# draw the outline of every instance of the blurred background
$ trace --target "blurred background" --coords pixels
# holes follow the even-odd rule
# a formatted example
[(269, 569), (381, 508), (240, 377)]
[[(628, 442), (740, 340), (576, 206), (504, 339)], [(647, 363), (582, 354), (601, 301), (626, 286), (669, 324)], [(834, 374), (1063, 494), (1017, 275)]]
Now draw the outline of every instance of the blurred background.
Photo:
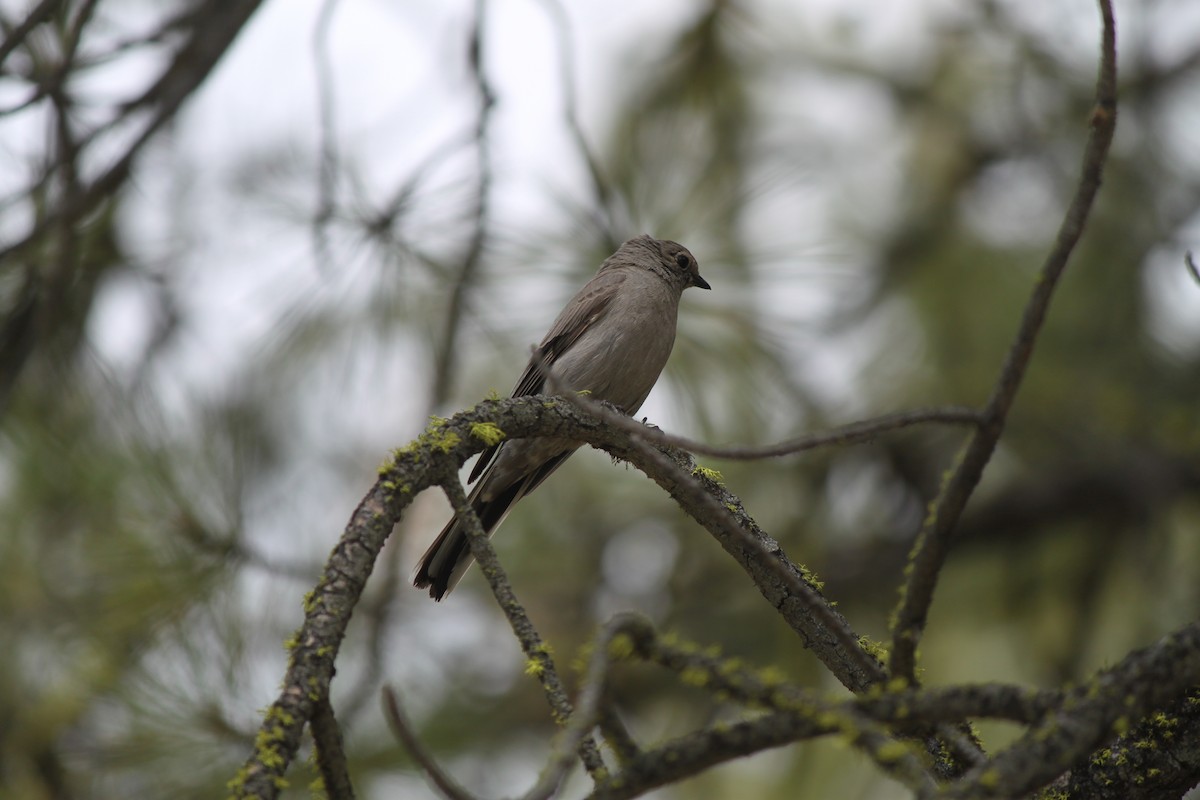
[[(248, 2), (4, 2), (0, 114), (0, 796), (19, 798), (217, 797), (243, 760), (287, 663), (283, 642), (302, 620), (301, 600), (388, 450), (416, 436), (431, 414), (448, 415), (510, 386), (560, 307), (620, 242), (643, 231), (688, 245), (714, 290), (685, 294), (673, 361), (641, 413), (663, 428), (718, 444), (756, 444), (915, 405), (983, 404), (1077, 176), (1097, 64), (1099, 15), (1088, 0), (786, 2), (782, 0), (417, 2), (278, 0), (262, 4), (175, 110), (163, 73), (183, 48), (212, 39)], [(1183, 265), (1186, 249), (1200, 250), (1200, 6), (1187, 0), (1118, 1), (1121, 122), (1098, 206), (1058, 293), (1003, 441), (969, 509), (933, 606), (920, 658), (926, 683), (999, 680), (1050, 686), (1077, 679), (1198, 615), (1200, 593), (1200, 286)], [(408, 585), (416, 559), (449, 514), (444, 499), (427, 492), (398, 527), (356, 613), (332, 689), (361, 797), (434, 797), (384, 725), (378, 699), (384, 681), (399, 690), (428, 745), (462, 783), (492, 798), (531, 786), (554, 734), (544, 699), (476, 571), (441, 605)], [(504, 565), (564, 670), (599, 623), (621, 609), (811, 686), (840, 690), (715, 543), (640, 474), (590, 450), (581, 452), (508, 519), (495, 540)], [(793, 558), (814, 570), (857, 631), (884, 641), (908, 546), (964, 431), (924, 427), (861, 446), (750, 464), (706, 460)], [(840, 745), (818, 741), (744, 759), (652, 796), (665, 798), (792, 797), (891, 798), (907, 795)], [(649, 744), (732, 713), (648, 667), (619, 672), (615, 692), (631, 731)], [(293, 767), (289, 796), (307, 796), (311, 765)], [(986, 745), (1001, 746), (1016, 729), (982, 725)], [(586, 793), (577, 773), (565, 796)]]

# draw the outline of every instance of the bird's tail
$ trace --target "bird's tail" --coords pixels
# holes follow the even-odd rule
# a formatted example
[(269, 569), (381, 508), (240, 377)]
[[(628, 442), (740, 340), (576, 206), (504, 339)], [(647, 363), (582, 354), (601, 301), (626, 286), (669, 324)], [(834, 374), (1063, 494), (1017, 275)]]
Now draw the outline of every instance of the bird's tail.
[[(448, 523), (423, 556), (414, 576), (414, 585), (418, 588), (428, 588), (431, 597), (439, 601), (455, 586), (474, 559), (470, 551), (466, 529), (456, 514)], [(479, 497), (481, 488), (487, 481), (480, 481), (468, 499), (486, 534), (491, 535), (518, 499), (524, 495), (527, 481), (521, 479), (488, 501)]]

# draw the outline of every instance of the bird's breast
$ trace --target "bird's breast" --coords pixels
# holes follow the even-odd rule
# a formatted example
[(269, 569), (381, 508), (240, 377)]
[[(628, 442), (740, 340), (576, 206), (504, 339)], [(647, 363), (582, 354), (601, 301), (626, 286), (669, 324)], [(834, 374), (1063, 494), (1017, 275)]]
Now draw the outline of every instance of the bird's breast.
[(607, 401), (632, 414), (642, 403), (660, 376), (673, 347), (678, 302), (668, 294), (658, 290), (627, 294), (621, 303), (617, 303), (555, 364), (569, 385), (579, 390), (586, 389), (596, 399)]

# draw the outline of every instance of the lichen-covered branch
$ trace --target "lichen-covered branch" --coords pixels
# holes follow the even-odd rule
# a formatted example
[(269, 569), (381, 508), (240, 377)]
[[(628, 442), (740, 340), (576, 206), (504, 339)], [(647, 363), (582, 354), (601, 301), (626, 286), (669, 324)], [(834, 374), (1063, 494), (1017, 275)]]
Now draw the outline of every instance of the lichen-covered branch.
[(321, 698), (316, 704), (310, 727), (314, 741), (316, 760), (325, 792), (329, 800), (352, 800), (355, 796), (350, 778), (341, 730), (328, 697)]
[[(807, 574), (787, 559), (774, 541), (760, 530), (731, 492), (703, 475), (691, 477), (688, 456), (675, 450), (655, 451), (652, 458), (635, 445), (630, 434), (613, 427), (573, 404), (539, 396), (488, 401), (449, 420), (436, 420), (418, 440), (394, 453), (391, 461), (381, 468), (380, 479), (362, 500), (326, 563), (319, 583), (305, 601), (305, 620), (290, 645), (291, 656), (282, 692), (265, 715), (254, 752), (232, 784), (237, 796), (274, 797), (300, 744), (301, 735), (320, 698), (327, 697), (335, 661), (350, 618), (392, 527), (417, 493), (448, 480), (468, 457), (484, 449), (498, 428), (506, 437), (555, 436), (589, 443), (629, 461), (669, 491), (683, 508), (718, 537), (788, 622), (802, 634), (812, 651), (848, 686), (864, 688), (878, 680), (883, 670), (861, 647), (839, 613), (826, 602)], [(831, 630), (826, 620), (840, 620), (845, 630)], [(713, 519), (713, 506), (721, 510), (720, 519)], [(807, 587), (804, 596), (796, 592), (796, 586)], [(814, 602), (824, 613), (814, 614)]]
[[(882, 687), (840, 704), (773, 681), (754, 683), (753, 672), (716, 662), (706, 674), (728, 695), (777, 714), (796, 714), (801, 707), (808, 722), (792, 721), (786, 733), (767, 724), (701, 732), (655, 749), (639, 750), (628, 741), (619, 770), (628, 780), (667, 755), (688, 760), (694, 770), (754, 749), (752, 742), (784, 743), (826, 730), (813, 728), (811, 707), (822, 707), (840, 719), (854, 718), (889, 725), (893, 734), (904, 735), (918, 724), (955, 723), (975, 717), (1000, 717), (1036, 726), (1016, 744), (943, 789), (956, 797), (1008, 786), (1018, 793), (1032, 790), (1059, 776), (1100, 744), (1144, 716), (1178, 702), (1188, 687), (1200, 682), (1200, 627), (1198, 623), (1127, 659), (1071, 694), (997, 686), (955, 687), (887, 692)], [(730, 503), (742, 530), (757, 530), (731, 493), (701, 474), (685, 481), (692, 489), (683, 490), (677, 461), (688, 465), (685, 454), (654, 450), (671, 462), (669, 469), (634, 446), (630, 436), (572, 404), (543, 396), (488, 401), (449, 420), (436, 420), (418, 440), (395, 453), (355, 512), (329, 558), (318, 586), (305, 601), (305, 621), (289, 646), (292, 654), (281, 692), (264, 717), (253, 754), (232, 784), (236, 797), (275, 797), (299, 745), (302, 732), (328, 693), (336, 659), (349, 619), (393, 524), (419, 491), (448, 482), (466, 459), (486, 446), (498, 428), (508, 437), (555, 436), (586, 442), (628, 459), (674, 495), (689, 512), (708, 527), (708, 510), (693, 493), (697, 489), (716, 503)], [(763, 593), (782, 593), (781, 611), (803, 619), (810, 607), (777, 582), (777, 565), (762, 565), (763, 550), (744, 546), (739, 555), (751, 575), (769, 584)], [(839, 637), (813, 615), (810, 645), (823, 662), (845, 675), (855, 662), (839, 651)], [(906, 755), (873, 734), (858, 744), (876, 760)], [(606, 712), (589, 699), (587, 714), (576, 722), (590, 731)], [(723, 757), (701, 752), (703, 742), (728, 741)], [(596, 796), (627, 796), (606, 780)], [(483, 538), (477, 556), (486, 569), (490, 548)], [(451, 485), (449, 490), (456, 506), (465, 503)], [(669, 647), (659, 654), (667, 667)], [(582, 728), (573, 728), (569, 736), (581, 736)]]
[[(993, 684), (873, 691), (867, 696), (843, 700), (787, 683), (773, 670), (758, 670), (706, 648), (657, 634), (647, 621), (628, 615), (609, 622), (595, 646), (614, 661), (647, 660), (673, 672), (685, 683), (711, 695), (715, 700), (740, 704), (764, 714), (688, 734), (637, 754), (590, 796), (596, 798), (630, 798), (731, 759), (810, 738), (829, 735), (845, 738), (880, 767), (909, 785), (921, 797), (1021, 797), (1045, 787), (1047, 798), (1129, 797), (1130, 787), (1147, 787), (1144, 797), (1164, 797), (1187, 790), (1200, 776), (1200, 751), (1189, 736), (1200, 724), (1200, 622), (1185, 627), (1154, 645), (1137, 651), (1071, 692)], [(1028, 732), (1012, 746), (959, 779), (932, 785), (911, 747), (898, 740), (915, 727), (983, 718), (1004, 719), (1030, 726)], [(1106, 786), (1116, 787), (1127, 794), (1102, 794)], [(1115, 742), (1099, 747), (1117, 731), (1124, 732)]]
[[(1178, 702), (1193, 687), (1200, 684), (1200, 623), (1194, 623), (1179, 630), (1154, 645), (1135, 652), (1065, 696), (1059, 707), (1046, 715), (1021, 738), (967, 775), (964, 781), (946, 788), (940, 795), (947, 798), (1019, 797), (1046, 785), (1115, 736), (1127, 733), (1139, 719), (1155, 714), (1146, 724), (1153, 728), (1159, 711)], [(1195, 782), (1197, 763), (1193, 757), (1190, 778)], [(1180, 770), (1173, 770), (1171, 777), (1177, 780)], [(1153, 744), (1153, 736), (1145, 740)], [(1168, 732), (1171, 725), (1163, 723)]]
[[(557, 724), (566, 727), (574, 712), (560, 678), (549, 646), (537, 631), (524, 608), (515, 595), (488, 537), (472, 508), (456, 475), (444, 477), (443, 488), (466, 532), (470, 549), (492, 592), (521, 646), (527, 661), (526, 671), (538, 679), (543, 688)], [(588, 770), (596, 779), (603, 776), (605, 768), (596, 743), (585, 731), (579, 735), (579, 756)]]

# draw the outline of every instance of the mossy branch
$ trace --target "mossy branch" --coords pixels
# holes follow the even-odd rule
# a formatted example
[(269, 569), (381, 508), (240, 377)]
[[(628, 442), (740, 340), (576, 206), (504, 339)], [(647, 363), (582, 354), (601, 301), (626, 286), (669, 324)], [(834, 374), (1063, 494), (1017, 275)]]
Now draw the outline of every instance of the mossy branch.
[(303, 727), (312, 719), (317, 703), (328, 696), (334, 664), (350, 618), (391, 529), (417, 494), (430, 487), (450, 483), (465, 460), (483, 449), (496, 434), (510, 439), (547, 435), (585, 442), (633, 464), (666, 489), (684, 510), (713, 533), (746, 570), (762, 594), (801, 635), (817, 657), (845, 684), (860, 690), (879, 680), (884, 672), (876, 660), (864, 652), (843, 617), (821, 595), (810, 574), (787, 559), (780, 547), (747, 516), (739, 499), (722, 486), (690, 474), (696, 465), (688, 454), (669, 448), (651, 448), (574, 404), (535, 396), (487, 401), (448, 420), (435, 419), (417, 441), (395, 451), (379, 471), (378, 480), (357, 507), (327, 561), (317, 586), (304, 600), (305, 621), (292, 639), (291, 654), (281, 693), (265, 715), (258, 746), (229, 786), (234, 797), (274, 797), (299, 747)]

